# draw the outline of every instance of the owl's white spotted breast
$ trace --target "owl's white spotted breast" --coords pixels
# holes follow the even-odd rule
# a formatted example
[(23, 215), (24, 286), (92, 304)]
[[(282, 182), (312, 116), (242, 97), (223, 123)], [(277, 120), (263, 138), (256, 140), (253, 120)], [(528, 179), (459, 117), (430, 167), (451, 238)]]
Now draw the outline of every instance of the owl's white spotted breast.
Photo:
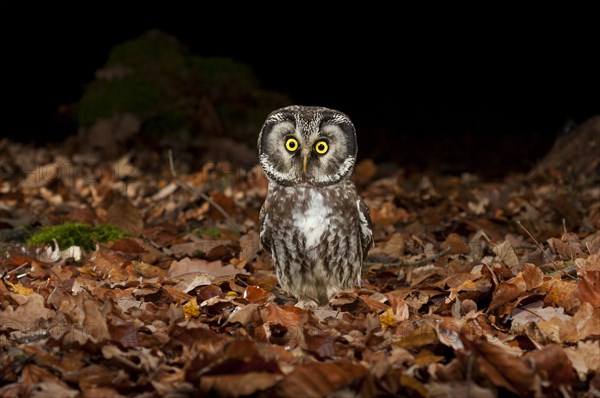
[(305, 242), (305, 249), (314, 254), (314, 249), (320, 241), (325, 232), (330, 226), (330, 218), (332, 215), (332, 210), (325, 202), (323, 195), (317, 189), (295, 188), (287, 188), (287, 190), (294, 190), (300, 196), (299, 201), (306, 201), (308, 205), (305, 211), (302, 211), (302, 208), (292, 205), (292, 216), (294, 227), (304, 236)]

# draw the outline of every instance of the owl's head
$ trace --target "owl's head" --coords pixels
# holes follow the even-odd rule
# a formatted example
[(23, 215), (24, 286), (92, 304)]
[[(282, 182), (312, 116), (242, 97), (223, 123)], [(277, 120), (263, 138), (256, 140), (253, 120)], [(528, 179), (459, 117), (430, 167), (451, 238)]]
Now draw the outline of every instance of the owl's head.
[(258, 139), (259, 162), (270, 180), (286, 186), (301, 184), (325, 186), (337, 183), (351, 175), (357, 154), (356, 131), (350, 119), (341, 112), (321, 107), (299, 106), (289, 106), (272, 112), (266, 119)]

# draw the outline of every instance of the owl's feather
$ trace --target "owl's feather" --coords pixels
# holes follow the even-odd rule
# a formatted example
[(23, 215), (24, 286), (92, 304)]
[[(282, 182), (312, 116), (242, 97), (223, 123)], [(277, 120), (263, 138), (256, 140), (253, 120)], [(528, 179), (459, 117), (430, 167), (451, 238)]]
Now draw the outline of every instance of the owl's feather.
[[(299, 306), (326, 304), (339, 290), (350, 289), (359, 284), (362, 264), (373, 241), (368, 208), (359, 196), (350, 178), (356, 157), (356, 139), (354, 127), (348, 118), (342, 113), (324, 108), (294, 106), (275, 111), (267, 119), (259, 137), (259, 158), (269, 181), (268, 193), (260, 213), (260, 235), (262, 246), (272, 255), (281, 287), (296, 298)], [(298, 143), (297, 151), (286, 150), (283, 143), (292, 136)], [(323, 140), (328, 142), (329, 151), (318, 153), (314, 150), (315, 143)], [(308, 156), (308, 168), (302, 167)]]

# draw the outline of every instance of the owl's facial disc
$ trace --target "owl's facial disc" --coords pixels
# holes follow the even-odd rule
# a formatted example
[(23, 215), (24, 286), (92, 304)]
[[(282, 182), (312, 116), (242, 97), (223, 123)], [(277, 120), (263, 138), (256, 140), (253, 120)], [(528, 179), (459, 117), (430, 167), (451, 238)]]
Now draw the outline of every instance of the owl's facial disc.
[(272, 113), (267, 119), (259, 137), (259, 152), (261, 166), (270, 179), (283, 185), (305, 184), (319, 186), (324, 186), (336, 183), (350, 175), (353, 169), (356, 153), (356, 140), (354, 127), (348, 118), (341, 113), (324, 108), (294, 106), (282, 109)]

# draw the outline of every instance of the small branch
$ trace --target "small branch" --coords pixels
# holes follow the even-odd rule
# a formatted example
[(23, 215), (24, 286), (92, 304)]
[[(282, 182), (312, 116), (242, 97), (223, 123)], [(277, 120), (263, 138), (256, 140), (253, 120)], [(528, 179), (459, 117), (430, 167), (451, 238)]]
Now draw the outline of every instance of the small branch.
[(2, 278), (4, 278), (10, 275), (15, 273), (26, 266), (29, 265), (29, 262), (26, 262), (9, 271), (2, 275)]
[(537, 246), (546, 256), (558, 269), (559, 265), (554, 261), (543, 247), (533, 236), (522, 224), (519, 220), (516, 220), (517, 224), (521, 227), (534, 242)]
[(549, 273), (548, 276), (554, 277), (555, 275), (562, 274), (567, 275), (571, 277), (576, 277), (577, 266), (576, 265), (572, 265)]
[(423, 259), (412, 261), (404, 261), (384, 263), (380, 262), (374, 262), (368, 261), (363, 263), (364, 266), (371, 267), (377, 265), (381, 265), (386, 267), (403, 266), (422, 266), (428, 263), (433, 262), (445, 255), (452, 249), (451, 245), (450, 245), (438, 253), (432, 256), (423, 258)]
[(185, 182), (178, 179), (175, 171), (172, 153), (171, 149), (168, 150), (169, 165), (171, 174), (174, 180), (178, 180), (176, 182), (190, 193), (199, 195), (203, 199), (216, 209), (219, 213), (223, 215), (227, 222), (234, 226), (237, 224), (235, 222), (224, 209), (201, 190), (193, 188)]

